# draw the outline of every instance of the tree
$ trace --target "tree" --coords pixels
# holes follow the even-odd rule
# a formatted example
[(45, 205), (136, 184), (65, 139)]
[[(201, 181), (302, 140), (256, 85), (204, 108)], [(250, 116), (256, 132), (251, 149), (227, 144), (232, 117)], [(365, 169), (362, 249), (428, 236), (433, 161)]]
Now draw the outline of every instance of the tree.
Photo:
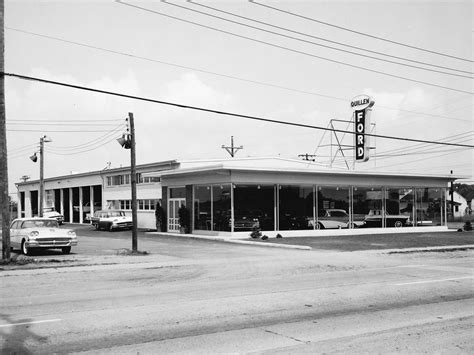
[(157, 231), (162, 231), (164, 230), (165, 222), (165, 214), (164, 210), (159, 202), (157, 202), (155, 212), (156, 223), (156, 227)]
[(185, 233), (190, 233), (190, 222), (191, 224), (190, 214), (189, 210), (182, 204), (180, 208), (178, 209), (179, 223), (182, 228), (183, 228)]

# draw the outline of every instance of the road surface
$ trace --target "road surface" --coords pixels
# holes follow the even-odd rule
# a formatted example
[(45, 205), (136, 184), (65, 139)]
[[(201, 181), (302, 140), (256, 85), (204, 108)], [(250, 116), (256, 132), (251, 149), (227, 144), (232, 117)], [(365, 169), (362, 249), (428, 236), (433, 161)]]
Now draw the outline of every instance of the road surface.
[(0, 271), (1, 289), (0, 336), (2, 353), (213, 353), (291, 353), (417, 352), (474, 353), (473, 330), (474, 317), (473, 280), (474, 253), (470, 250), (444, 253), (388, 254), (381, 252), (343, 252), (294, 250), (256, 247), (196, 240), (165, 238), (161, 240), (146, 239), (139, 242), (152, 253), (146, 256), (122, 256), (119, 262), (67, 267)]

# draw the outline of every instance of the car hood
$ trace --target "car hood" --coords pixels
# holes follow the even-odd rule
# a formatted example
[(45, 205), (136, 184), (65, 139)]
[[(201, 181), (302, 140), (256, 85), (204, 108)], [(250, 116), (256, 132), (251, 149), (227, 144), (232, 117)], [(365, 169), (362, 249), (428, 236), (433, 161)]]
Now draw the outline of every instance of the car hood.
[(33, 227), (31, 228), (27, 228), (20, 230), (24, 233), (29, 234), (29, 233), (34, 231), (39, 232), (39, 234), (36, 238), (40, 237), (57, 236), (71, 237), (73, 236), (68, 233), (74, 230), (68, 229), (57, 228), (51, 227)]

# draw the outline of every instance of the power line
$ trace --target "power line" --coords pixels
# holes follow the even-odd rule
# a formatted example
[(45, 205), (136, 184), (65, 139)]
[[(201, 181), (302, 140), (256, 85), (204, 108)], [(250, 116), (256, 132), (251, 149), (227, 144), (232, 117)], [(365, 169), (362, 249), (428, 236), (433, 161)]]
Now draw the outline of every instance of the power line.
[(249, 0), (250, 3), (265, 7), (276, 11), (315, 22), (342, 30), (358, 34), (364, 36), (383, 41), (417, 50), (439, 55), (472, 63), (474, 62), (473, 60), (463, 58), (439, 52), (419, 47), (396, 41), (384, 38), (366, 33), (354, 30), (319, 20), (298, 14), (285, 10), (280, 9), (272, 6), (260, 3), (253, 0)]
[[(397, 148), (389, 150), (384, 151), (377, 154), (388, 154), (394, 152), (399, 152), (397, 153), (403, 152), (417, 150), (421, 148), (427, 144), (421, 143), (402, 148)], [(467, 141), (466, 140), (467, 136), (472, 136), (473, 131), (469, 131), (467, 132), (466, 132), (450, 136), (438, 139), (437, 141), (442, 141), (453, 138), (456, 138), (456, 141), (458, 144), (460, 139), (463, 142)], [(454, 143), (454, 140), (449, 142)]]
[(303, 55), (346, 66), (395, 78), (416, 83), (449, 90), (473, 95), (473, 92), (462, 90), (440, 85), (401, 76), (359, 66), (331, 59), (306, 52), (264, 41), (216, 28), (166, 14), (153, 10), (124, 2), (120, 0), (116, 0), (116, 3), (124, 5), (155, 14), (198, 26), (229, 35), (280, 49)]
[[(349, 99), (298, 89), (270, 83), (263, 82), (215, 72), (203, 69), (181, 65), (179, 64), (162, 61), (132, 54), (86, 44), (50, 36), (12, 28), (6, 27), (7, 29), (18, 32), (40, 37), (65, 43), (80, 46), (114, 54), (133, 58), (170, 66), (183, 69), (191, 70), (207, 74), (259, 85), (295, 92), (335, 100), (347, 102), (350, 100)], [(473, 121), (463, 119), (450, 117), (442, 115), (433, 114), (408, 110), (380, 105), (376, 107), (384, 109), (434, 117), (467, 122), (471, 123)]]
[(62, 123), (79, 122), (122, 122), (123, 120), (116, 119), (106, 120), (88, 120), (84, 119), (76, 120), (66, 120), (68, 121), (62, 120), (55, 120), (49, 119), (45, 120), (29, 119), (8, 119), (7, 122), (34, 122), (60, 122)]
[[(41, 126), (58, 126), (58, 124), (53, 122), (7, 122), (7, 125), (13, 125), (18, 126), (16, 125)], [(69, 126), (73, 127), (78, 126), (115, 126), (117, 125), (111, 124), (90, 123), (70, 123), (66, 121), (62, 121), (61, 126)]]
[(110, 136), (115, 134), (119, 132), (125, 128), (125, 125), (122, 124), (104, 134), (91, 140), (81, 144), (72, 146), (59, 146), (49, 145), (48, 148), (49, 149), (60, 151), (74, 150), (79, 149), (99, 143), (105, 139), (109, 138)]
[[(194, 106), (184, 104), (180, 104), (167, 101), (152, 99), (143, 97), (130, 95), (109, 91), (71, 84), (63, 82), (54, 81), (11, 73), (0, 73), (0, 75), (3, 75), (19, 79), (71, 88), (114, 96), (142, 101), (198, 111), (220, 115), (229, 116), (252, 120), (269, 123), (272, 123), (303, 128), (308, 128), (320, 130), (345, 133), (355, 135), (353, 131), (331, 129), (326, 127), (316, 126), (298, 123), (288, 122), (254, 116), (246, 115)], [(474, 148), (474, 145), (470, 145), (431, 141), (409, 138), (371, 134), (365, 134), (366, 136), (379, 138), (430, 144), (452, 146), (456, 146), (468, 148)]]
[[(417, 66), (367, 55), (314, 42), (272, 31), (228, 19), (208, 13), (189, 8), (184, 6), (172, 3), (162, 0), (163, 3), (190, 11), (208, 16), (243, 26), (279, 36), (322, 47), (341, 52), (385, 62), (393, 64), (400, 65), (422, 70), (465, 78), (473, 79), (472, 76), (461, 75)], [(219, 9), (188, 0), (189, 3), (219, 12), (258, 23), (268, 26), (304, 36), (334, 43), (340, 45), (386, 56), (435, 67), (461, 72), (469, 74), (474, 74), (470, 72), (441, 66), (433, 65), (429, 63), (409, 60), (405, 58), (388, 55), (383, 53), (355, 47), (340, 42), (323, 39), (323, 38), (271, 24), (267, 22), (257, 20)]]
[(57, 155), (75, 155), (80, 154), (94, 150), (99, 148), (113, 141), (114, 141), (119, 137), (113, 137), (113, 138), (95, 147), (88, 149), (75, 152), (70, 152), (66, 153), (56, 152), (48, 150), (49, 153)]
[(57, 130), (37, 129), (31, 129), (33, 130), (25, 129), (6, 129), (6, 131), (15, 132), (46, 132), (65, 133), (88, 133), (105, 132), (109, 132), (106, 130)]

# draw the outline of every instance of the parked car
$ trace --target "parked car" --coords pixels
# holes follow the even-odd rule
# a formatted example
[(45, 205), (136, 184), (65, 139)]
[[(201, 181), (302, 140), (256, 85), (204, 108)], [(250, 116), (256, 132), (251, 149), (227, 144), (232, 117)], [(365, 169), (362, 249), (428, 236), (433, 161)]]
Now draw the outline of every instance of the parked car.
[(102, 210), (100, 211), (96, 211), (91, 218), (91, 222), (97, 230), (104, 229), (110, 231), (121, 229), (131, 229), (133, 225), (132, 218), (131, 216), (127, 216), (125, 212), (121, 210)]
[(64, 216), (58, 212), (52, 207), (47, 207), (43, 209), (43, 217), (49, 218), (53, 218), (57, 220), (60, 226), (61, 225), (62, 225), (64, 221)]
[[(348, 213), (343, 209), (327, 209), (318, 211), (318, 217), (315, 225), (316, 229), (335, 229), (350, 228), (350, 218)], [(352, 228), (364, 227), (365, 222), (363, 221), (352, 221)], [(311, 228), (314, 223), (312, 219), (308, 219), (308, 224)]]
[(11, 247), (14, 248), (21, 249), (21, 252), (26, 255), (30, 254), (32, 249), (42, 248), (47, 249), (61, 249), (64, 254), (69, 254), (72, 246), (77, 246), (77, 238), (75, 233), (73, 230), (60, 228), (57, 220), (53, 218), (35, 218), (21, 218), (13, 220), (10, 226), (10, 233)]
[(384, 214), (382, 210), (370, 210), (368, 215), (365, 216), (365, 220), (367, 227), (382, 227), (382, 218), (385, 217), (386, 223), (385, 221), (386, 227), (394, 227), (399, 228), (408, 225), (410, 216), (408, 215), (390, 215), (386, 213)]
[[(91, 209), (90, 202), (86, 202), (82, 207), (82, 212), (85, 213), (90, 213), (91, 211)], [(94, 210), (96, 210), (100, 209), (101, 203), (99, 202), (94, 202)], [(73, 210), (76, 212), (79, 212), (80, 210), (80, 206), (73, 206)]]

